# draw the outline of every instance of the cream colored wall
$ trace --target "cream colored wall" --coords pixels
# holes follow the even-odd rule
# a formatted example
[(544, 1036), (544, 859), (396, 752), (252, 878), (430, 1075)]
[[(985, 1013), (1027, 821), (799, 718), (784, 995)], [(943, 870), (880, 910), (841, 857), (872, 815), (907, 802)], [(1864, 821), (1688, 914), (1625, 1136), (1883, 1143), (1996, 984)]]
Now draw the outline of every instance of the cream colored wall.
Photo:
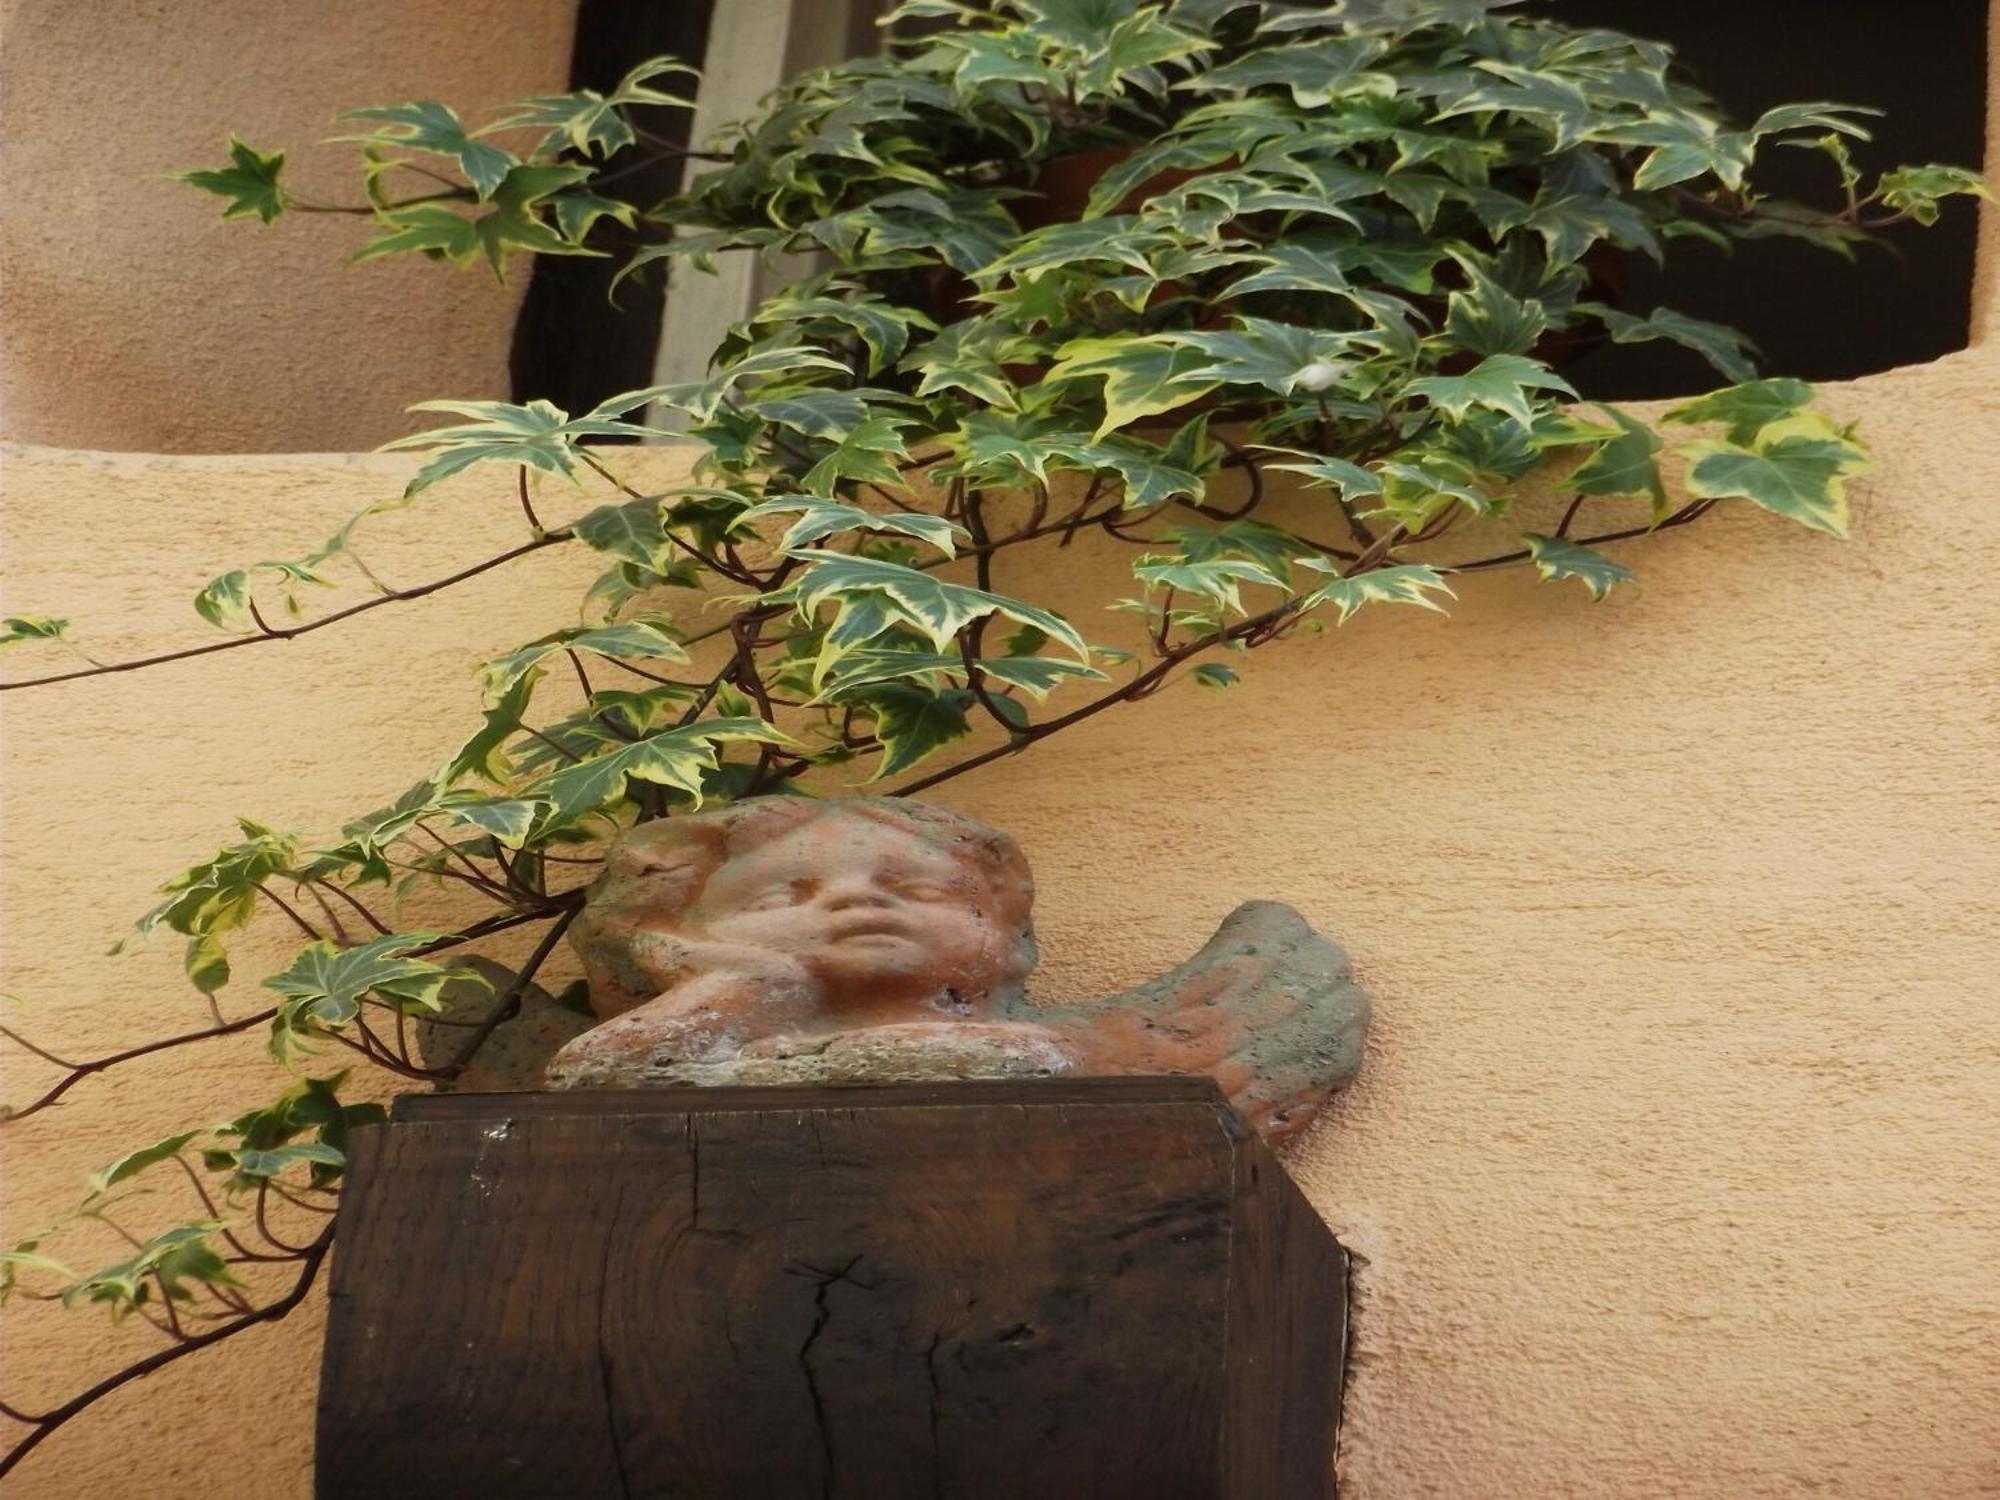
[(130, 1), (10, 0), (4, 24), (4, 131), (0, 133), (0, 254), (6, 269), (0, 285), (0, 435), (19, 441), (128, 451), (227, 452), (366, 449), (414, 427), (403, 408), (434, 395), (506, 396), (508, 347), (526, 265), (502, 288), (489, 275), (443, 278), (417, 258), (346, 267), (342, 260), (370, 237), (366, 219), (301, 215), (272, 227), (219, 220), (220, 202), (166, 177), (176, 170), (222, 164), (231, 132), (266, 150), (288, 148), (286, 182), (308, 202), (360, 203), (356, 147), (326, 143), (339, 110), (436, 97), (466, 109), (566, 87), (575, 0), (339, 0), (205, 0), (197, 7)]
[[(1993, 790), (2000, 470), (2000, 309), (1986, 299), (1987, 340), (1959, 356), (1826, 390), (1831, 412), (1860, 421), (1879, 452), (1846, 546), (1741, 510), (1632, 549), (1643, 583), (1600, 606), (1508, 573), (1465, 581), (1450, 619), (1388, 609), (1250, 658), (1242, 687), (1219, 697), (1184, 686), (939, 790), (939, 799), (1013, 828), (1037, 864), (1050, 996), (1121, 987), (1185, 954), (1238, 899), (1283, 898), (1349, 945), (1378, 1006), (1367, 1069), (1291, 1160), (1314, 1202), (1363, 1258), (1343, 1467), (1354, 1500), (1840, 1496), (1967, 1500), (2000, 1492), (2000, 1174), (2000, 1032), (1994, 1010), (2000, 799)], [(292, 643), (6, 698), (0, 889), (10, 952), (1, 978), (39, 1037), (86, 1054), (202, 1019), (169, 948), (113, 959), (102, 953), (159, 876), (227, 837), (233, 813), (318, 829), (408, 783), (447, 750), (473, 701), (467, 672), (483, 652), (563, 623), (590, 564), (557, 549), (434, 598)], [(8, 458), (6, 608), (69, 611), (103, 655), (204, 638), (184, 601), (217, 567), (311, 541), (408, 472), (402, 460), (340, 456), (168, 459), (24, 449)], [(306, 1496), (318, 1306), (126, 1390), (55, 1437), (20, 1473), (18, 1497)], [(61, 1110), (0, 1130), (12, 1235), (71, 1201), (80, 1175), (130, 1143), (230, 1113), (274, 1078), (252, 1041), (212, 1043), (82, 1085)], [(474, 480), (382, 525), (369, 562), (402, 583), (518, 537), (508, 495)], [(6, 1399), (33, 1405), (59, 1398), (133, 1348), (93, 1319), (9, 1308)], [(1043, 588), (1085, 610), (1124, 559), (1082, 546), (1049, 559)], [(242, 948), (246, 976), (283, 961), (283, 933), (267, 925)], [(10, 1056), (0, 1093), (16, 1098), (44, 1074)], [(657, 481), (683, 460), (656, 452), (636, 461)], [(223, 997), (251, 1009), (250, 978)]]

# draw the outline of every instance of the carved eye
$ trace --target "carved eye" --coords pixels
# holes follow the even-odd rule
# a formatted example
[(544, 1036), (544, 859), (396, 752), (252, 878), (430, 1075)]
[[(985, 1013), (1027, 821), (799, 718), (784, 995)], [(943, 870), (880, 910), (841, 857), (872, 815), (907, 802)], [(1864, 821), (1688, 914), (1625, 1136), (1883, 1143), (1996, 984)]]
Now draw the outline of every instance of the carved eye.
[(899, 882), (896, 888), (898, 894), (909, 900), (920, 901), (938, 901), (951, 899), (953, 893), (950, 889), (940, 884), (919, 881)]
[(793, 881), (770, 887), (759, 893), (745, 903), (746, 909), (755, 911), (780, 909), (798, 904), (809, 892), (809, 882)]

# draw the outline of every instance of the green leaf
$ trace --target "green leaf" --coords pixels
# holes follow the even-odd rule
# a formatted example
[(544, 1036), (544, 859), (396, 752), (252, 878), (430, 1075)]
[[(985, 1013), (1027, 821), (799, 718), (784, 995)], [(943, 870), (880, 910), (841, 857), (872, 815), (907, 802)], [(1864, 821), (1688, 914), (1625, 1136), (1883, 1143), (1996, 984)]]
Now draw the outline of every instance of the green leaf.
[[(962, 655), (933, 653), (920, 650), (862, 648), (843, 654), (818, 695), (824, 700), (841, 700), (856, 689), (893, 681), (919, 680), (932, 685), (944, 680), (961, 683), (969, 672)], [(1039, 702), (1068, 680), (1103, 679), (1103, 674), (1091, 666), (1021, 653), (999, 657), (980, 657), (976, 665), (987, 679), (1027, 692)], [(1019, 637), (1040, 632), (1022, 631), (1007, 641), (1010, 648)]]
[(377, 218), (390, 232), (361, 247), (349, 260), (358, 264), (393, 253), (417, 252), (447, 260), (463, 269), (483, 256), (499, 281), (505, 281), (505, 257), (513, 251), (550, 255), (601, 255), (572, 241), (541, 217), (555, 195), (591, 177), (591, 169), (583, 166), (526, 164), (512, 167), (492, 195), (486, 212), (466, 214), (446, 203), (431, 202), (378, 211)]
[(194, 1293), (185, 1283), (195, 1281), (216, 1286), (242, 1286), (222, 1256), (209, 1243), (210, 1236), (222, 1227), (217, 1221), (198, 1221), (169, 1229), (143, 1242), (131, 1258), (79, 1279), (61, 1294), (66, 1308), (83, 1303), (106, 1303), (117, 1318), (152, 1300), (156, 1285), (172, 1301), (192, 1300)]
[(743, 513), (746, 521), (773, 515), (799, 513), (799, 519), (791, 524), (778, 544), (780, 551), (792, 552), (828, 536), (857, 529), (905, 535), (929, 543), (948, 557), (955, 556), (955, 538), (968, 535), (963, 527), (941, 516), (912, 512), (873, 512), (845, 503), (799, 497), (786, 497), (761, 503)]
[(1547, 311), (1539, 300), (1517, 298), (1476, 264), (1465, 262), (1465, 267), (1473, 285), (1470, 290), (1450, 293), (1444, 330), (1446, 337), (1465, 350), (1482, 355), (1526, 355), (1547, 329)]
[(1667, 411), (1664, 418), (1670, 422), (1693, 424), (1716, 422), (1728, 424), (1727, 441), (1740, 445), (1750, 443), (1762, 428), (1787, 419), (1804, 409), (1813, 399), (1813, 389), (1801, 380), (1779, 377), (1747, 382), (1719, 390)]
[(873, 781), (911, 768), (947, 743), (971, 733), (965, 709), (973, 701), (971, 693), (958, 689), (936, 692), (910, 682), (893, 682), (874, 687), (860, 699), (874, 716), (874, 734), (882, 741), (883, 751)]
[(264, 986), (283, 996), (272, 1024), (271, 1051), (283, 1062), (306, 1036), (348, 1024), (357, 1016), (364, 997), (372, 994), (397, 1008), (418, 1007), (435, 1011), (442, 1007), (441, 992), (452, 982), (488, 984), (476, 971), (449, 968), (407, 955), (408, 951), (436, 941), (436, 934), (418, 932), (387, 935), (347, 949), (323, 939), (307, 945), (285, 970), (267, 979)]
[(248, 1179), (267, 1179), (279, 1176), (289, 1168), (300, 1165), (341, 1169), (346, 1165), (346, 1153), (327, 1144), (314, 1142), (297, 1142), (266, 1149), (244, 1147), (231, 1152), (239, 1176)]
[(524, 789), (524, 795), (549, 805), (549, 825), (564, 826), (597, 811), (626, 794), (628, 781), (633, 778), (682, 791), (698, 804), (706, 793), (705, 774), (718, 769), (716, 746), (738, 741), (784, 745), (792, 742), (772, 725), (753, 718), (732, 717), (706, 720), (653, 735), (614, 751), (553, 772)]
[(448, 157), (455, 163), (482, 201), (493, 198), (511, 171), (520, 164), (518, 156), (468, 135), (458, 116), (449, 107), (434, 101), (414, 101), (398, 105), (349, 111), (340, 118), (373, 122), (378, 128), (354, 139), (372, 146), (416, 150)]
[(1320, 247), (1288, 240), (1278, 240), (1245, 257), (1250, 262), (1264, 267), (1230, 285), (1228, 295), (1232, 297), (1260, 291), (1314, 291), (1336, 293), (1345, 291), (1350, 284), (1345, 261), (1335, 247)]
[(1809, 413), (1763, 427), (1751, 448), (1725, 441), (1696, 442), (1685, 448), (1692, 460), (1688, 475), (1688, 492), (1699, 498), (1740, 497), (1814, 529), (1844, 538), (1849, 528), (1849, 508), (1844, 482), (1871, 467), (1863, 449), (1830, 423)]
[(1618, 434), (1600, 446), (1571, 474), (1570, 481), (1581, 494), (1603, 496), (1645, 496), (1652, 501), (1656, 518), (1665, 512), (1668, 502), (1657, 459), (1662, 443), (1651, 428), (1611, 406), (1598, 406), (1617, 426)]
[(1732, 381), (1745, 382), (1755, 379), (1757, 369), (1746, 352), (1754, 347), (1745, 335), (1725, 325), (1690, 317), (1668, 308), (1657, 308), (1642, 318), (1601, 304), (1579, 303), (1576, 310), (1589, 313), (1601, 319), (1616, 343), (1633, 343), (1665, 339), (1691, 349), (1703, 356), (1717, 371)]
[(904, 478), (897, 461), (910, 457), (900, 431), (911, 423), (904, 417), (875, 416), (868, 417), (839, 439), (838, 445), (803, 476), (802, 483), (811, 494), (831, 496), (842, 481), (864, 481), (887, 487), (901, 487)]
[(283, 152), (263, 154), (233, 136), (229, 140), (231, 166), (216, 170), (193, 170), (174, 174), (177, 179), (227, 200), (222, 216), (225, 220), (255, 216), (268, 225), (276, 219), (286, 206), (279, 178), (286, 158)]
[(248, 623), (248, 612), (251, 596), (248, 571), (233, 570), (212, 580), (195, 597), (194, 608), (201, 617), (220, 628), (238, 628)]
[(567, 147), (587, 156), (608, 157), (636, 143), (637, 137), (622, 107), (633, 104), (691, 106), (694, 101), (648, 87), (651, 79), (675, 72), (697, 78), (699, 72), (667, 58), (655, 58), (642, 63), (628, 72), (608, 98), (589, 88), (560, 95), (535, 97), (509, 107), (514, 111), (484, 128), (481, 134), (517, 127), (539, 127), (547, 132), (536, 149), (544, 155)]
[(831, 323), (843, 326), (859, 338), (868, 353), (867, 372), (872, 374), (899, 360), (907, 346), (912, 328), (935, 330), (936, 324), (922, 312), (869, 295), (852, 293), (848, 295), (777, 295), (758, 308), (752, 320), (758, 325)]
[(637, 619), (610, 625), (560, 629), (490, 661), (481, 668), (481, 683), (489, 704), (501, 702), (527, 674), (552, 655), (567, 651), (577, 651), (620, 660), (658, 660), (685, 664), (690, 658), (681, 645), (657, 623)]
[(1191, 668), (1190, 677), (1199, 685), (1215, 689), (1222, 689), (1235, 685), (1240, 679), (1239, 675), (1233, 668), (1221, 663), (1204, 663)]
[[(1306, 595), (1301, 606), (1301, 613), (1328, 602), (1337, 608), (1341, 625), (1365, 604), (1373, 602), (1409, 604), (1442, 613), (1442, 609), (1428, 594), (1435, 592), (1451, 596), (1453, 592), (1434, 568), (1420, 564), (1401, 564), (1365, 572), (1350, 578), (1334, 578)], [(1301, 559), (1309, 566), (1313, 565), (1312, 559)]]
[(823, 604), (834, 603), (839, 612), (825, 642), (832, 653), (822, 656), (821, 674), (843, 650), (864, 643), (899, 623), (927, 638), (940, 653), (946, 651), (960, 631), (979, 619), (998, 614), (1041, 630), (1086, 662), (1089, 650), (1074, 628), (1051, 612), (1008, 597), (938, 579), (926, 573), (881, 560), (826, 552), (807, 551), (797, 554), (812, 563), (809, 572), (780, 596), (793, 602), (803, 618), (811, 619)]
[(15, 616), (0, 619), (0, 649), (35, 641), (54, 641), (62, 639), (66, 634), (70, 624), (69, 619), (44, 616)]
[(169, 897), (140, 919), (138, 929), (145, 934), (161, 923), (186, 936), (223, 933), (246, 925), (256, 910), (259, 883), (289, 873), (298, 851), (295, 839), (244, 821), (246, 841), (223, 848), (211, 860), (195, 865), (158, 888)]
[(1183, 374), (1190, 381), (1258, 385), (1281, 395), (1300, 389), (1316, 392), (1330, 387), (1345, 373), (1355, 342), (1350, 334), (1302, 327), (1259, 318), (1239, 317), (1232, 331), (1198, 331), (1161, 336), (1208, 356)]
[(1311, 486), (1336, 488), (1349, 500), (1381, 494), (1384, 488), (1383, 477), (1344, 458), (1310, 453), (1304, 450), (1260, 445), (1264, 451), (1294, 455), (1302, 462), (1270, 462), (1265, 467), (1274, 470), (1300, 473), (1308, 476)]
[(534, 669), (521, 673), (509, 688), (484, 712), (481, 728), (468, 738), (433, 778), (437, 787), (448, 787), (470, 775), (497, 785), (503, 784), (511, 769), (505, 750), (506, 742), (521, 730), (525, 714), (540, 675)]
[(1993, 196), (1983, 177), (1976, 172), (1948, 165), (1931, 164), (1913, 167), (1907, 166), (1881, 174), (1875, 189), (1884, 205), (1893, 210), (1907, 213), (1917, 222), (1924, 225), (1934, 224), (1940, 215), (1942, 200), (1950, 196), (1965, 195), (1988, 199)]
[(574, 479), (581, 460), (577, 446), (583, 438), (593, 436), (646, 437), (652, 429), (592, 413), (576, 419), (548, 401), (537, 399), (523, 405), (486, 401), (425, 401), (410, 407), (411, 411), (447, 411), (473, 419), (465, 423), (428, 430), (384, 443), (381, 452), (423, 448), (433, 453), (404, 488), (406, 499), (442, 480), (479, 463), (493, 462), (522, 467)]
[(204, 994), (213, 994), (226, 986), (230, 978), (230, 967), (225, 947), (213, 933), (202, 933), (190, 938), (186, 950), (184, 964), (187, 975), (197, 990)]
[(1532, 424), (1536, 413), (1529, 390), (1555, 390), (1573, 397), (1577, 394), (1569, 384), (1537, 362), (1518, 355), (1500, 354), (1488, 356), (1465, 375), (1420, 377), (1407, 382), (1406, 390), (1412, 395), (1422, 396), (1454, 417), (1461, 417), (1474, 406), (1489, 407), (1513, 417), (1524, 425)]
[(1584, 584), (1593, 600), (1602, 600), (1612, 585), (1632, 579), (1630, 571), (1591, 548), (1565, 539), (1537, 533), (1525, 533), (1522, 539), (1528, 543), (1534, 564), (1544, 581), (1558, 581), (1565, 578), (1575, 578)]
[(151, 1166), (176, 1156), (202, 1132), (197, 1130), (176, 1134), (125, 1155), (91, 1173), (87, 1179), (88, 1189), (92, 1195), (99, 1195)]
[(1099, 440), (1141, 418), (1174, 410), (1195, 400), (1214, 388), (1217, 381), (1192, 379), (1191, 372), (1212, 362), (1205, 352), (1184, 344), (1178, 335), (1076, 339), (1057, 350), (1058, 360), (1042, 377), (1045, 384), (1090, 378), (1103, 381), (1104, 416), (1094, 435)]

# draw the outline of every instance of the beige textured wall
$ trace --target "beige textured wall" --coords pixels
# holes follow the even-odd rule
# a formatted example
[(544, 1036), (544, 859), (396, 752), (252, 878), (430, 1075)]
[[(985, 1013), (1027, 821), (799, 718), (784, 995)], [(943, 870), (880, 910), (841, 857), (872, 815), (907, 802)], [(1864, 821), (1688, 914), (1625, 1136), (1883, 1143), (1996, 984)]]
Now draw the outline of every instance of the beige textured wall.
[[(1450, 619), (1387, 610), (1258, 655), (1229, 696), (1177, 689), (941, 790), (940, 799), (1015, 829), (1038, 866), (1050, 996), (1118, 988), (1184, 955), (1239, 898), (1284, 898), (1350, 946), (1379, 1010), (1365, 1074), (1291, 1159), (1314, 1202), (1364, 1259), (1343, 1467), (1354, 1500), (1840, 1496), (1963, 1500), (2000, 1493), (2000, 1036), (1994, 1002), (2000, 810), (1993, 779), (2000, 491), (2000, 310), (1987, 298), (1987, 341), (1947, 360), (1828, 389), (1829, 409), (1862, 422), (1880, 457), (1846, 546), (1744, 510), (1635, 548), (1643, 584), (1600, 606), (1508, 573), (1466, 582)], [(454, 591), (291, 644), (6, 698), (0, 878), (9, 949), (0, 987), (24, 996), (37, 1035), (84, 1054), (201, 1018), (168, 947), (114, 960), (101, 951), (164, 873), (227, 836), (232, 813), (318, 828), (410, 781), (445, 751), (472, 699), (467, 671), (484, 651), (563, 623), (590, 565), (554, 551)], [(311, 541), (408, 472), (400, 459), (333, 457), (166, 459), (28, 450), (9, 456), (5, 608), (73, 612), (105, 655), (203, 637), (184, 601), (217, 567)], [(21, 1472), (18, 1497), (306, 1496), (319, 1313), (314, 1308), (125, 1391), (51, 1441)], [(9, 1235), (71, 1202), (79, 1175), (130, 1143), (231, 1112), (273, 1078), (252, 1041), (214, 1043), (83, 1085), (61, 1111), (0, 1130)], [(381, 527), (369, 561), (399, 583), (516, 537), (509, 497), (472, 481)], [(135, 1347), (94, 1320), (33, 1308), (4, 1315), (8, 1400), (55, 1400)], [(1101, 597), (1120, 556), (1078, 548), (1049, 563), (1057, 600)], [(246, 976), (282, 960), (283, 936), (270, 926), (242, 948)], [(17, 1096), (43, 1074), (10, 1057), (0, 1095)], [(250, 1009), (248, 978), (224, 1000)]]
[(197, 7), (150, 0), (10, 0), (4, 22), (4, 132), (0, 132), (0, 254), (6, 269), (0, 285), (0, 434), (12, 440), (109, 450), (180, 453), (366, 449), (414, 427), (404, 407), (433, 395), (505, 396), (511, 328), (526, 264), (501, 288), (487, 274), (451, 276), (416, 258), (347, 268), (343, 259), (369, 237), (366, 219), (304, 215), (272, 226), (219, 220), (221, 202), (165, 177), (171, 171), (221, 164), (232, 131), (264, 150), (288, 148), (286, 181), (309, 202), (360, 203), (356, 147), (322, 143), (341, 109), (434, 97), (467, 109), (566, 86), (575, 0), (283, 0), (205, 0)]

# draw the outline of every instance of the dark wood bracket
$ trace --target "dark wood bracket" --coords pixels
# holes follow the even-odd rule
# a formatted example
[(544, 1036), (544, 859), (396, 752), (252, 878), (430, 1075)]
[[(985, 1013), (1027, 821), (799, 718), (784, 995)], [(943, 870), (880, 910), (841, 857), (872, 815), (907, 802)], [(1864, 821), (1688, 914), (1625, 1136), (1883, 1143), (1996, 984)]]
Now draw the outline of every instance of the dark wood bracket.
[(340, 1218), (317, 1432), (318, 1500), (549, 1500), (553, 1497), (888, 1500), (975, 1497), (1314, 1500), (1329, 1494), (1346, 1330), (1346, 1256), (1260, 1140), (1240, 1126), (1209, 1080), (1104, 1078), (839, 1089), (732, 1089), (405, 1097), (386, 1126), (357, 1132)]

